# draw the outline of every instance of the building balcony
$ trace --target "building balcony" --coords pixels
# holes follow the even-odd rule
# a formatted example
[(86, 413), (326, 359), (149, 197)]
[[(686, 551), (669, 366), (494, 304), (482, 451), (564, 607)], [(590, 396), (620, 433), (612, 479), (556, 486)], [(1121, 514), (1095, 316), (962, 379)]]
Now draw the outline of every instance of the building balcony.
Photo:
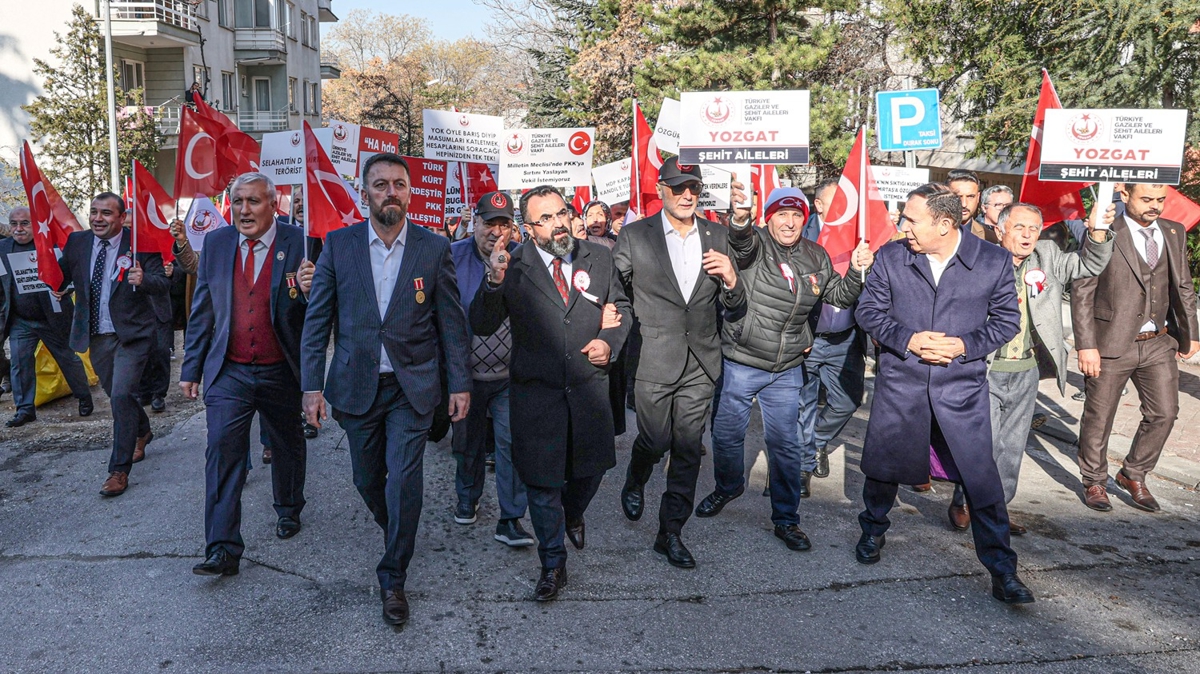
[(156, 124), (160, 133), (169, 138), (173, 137), (178, 135), (181, 120), (182, 108), (182, 104), (178, 96), (172, 99), (163, 103), (155, 108), (155, 114)]
[(319, 11), (318, 18), (319, 22), (338, 22), (339, 20), (337, 16), (332, 12), (332, 0), (318, 0), (318, 5)]
[(237, 111), (237, 124), (240, 129), (248, 133), (258, 133), (282, 131), (289, 129), (289, 114), (287, 109), (272, 111)]
[(274, 28), (235, 28), (235, 57), (238, 62), (252, 61), (265, 64), (274, 62), (286, 63), (287, 41), (284, 31)]
[(320, 64), (320, 75), (322, 80), (331, 79), (340, 79), (341, 71), (336, 61), (324, 60)]
[(143, 48), (161, 48), (200, 45), (200, 36), (194, 6), (182, 0), (110, 0), (113, 41)]

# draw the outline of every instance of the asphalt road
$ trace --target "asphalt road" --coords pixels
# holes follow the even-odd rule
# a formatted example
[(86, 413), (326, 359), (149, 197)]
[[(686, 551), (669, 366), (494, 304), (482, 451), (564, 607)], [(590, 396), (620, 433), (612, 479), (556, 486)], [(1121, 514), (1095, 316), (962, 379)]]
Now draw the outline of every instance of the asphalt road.
[[(862, 479), (856, 467), (866, 417), (861, 411), (842, 437), (849, 445), (833, 454), (831, 478), (814, 481), (814, 496), (801, 504), (801, 525), (815, 543), (810, 553), (790, 552), (771, 534), (758, 420), (747, 439), (750, 488), (715, 519), (690, 521), (683, 536), (699, 562), (696, 570), (677, 570), (651, 550), (663, 477), (658, 471), (648, 487), (649, 505), (641, 522), (626, 521), (617, 497), (633, 433), (618, 439), (618, 459), (587, 515), (588, 548), (569, 552), (569, 583), (558, 601), (542, 606), (530, 600), (539, 565), (534, 549), (512, 550), (491, 539), (498, 507), (490, 485), (475, 526), (453, 523), (453, 462), (447, 441), (427, 449), (424, 511), (408, 585), (413, 620), (399, 632), (382, 623), (374, 571), (383, 539), (353, 487), (344, 435), (332, 426), (310, 445), (304, 531), (287, 542), (274, 538), (269, 476), (260, 466), (253, 469), (243, 497), (246, 551), (240, 576), (214, 579), (194, 576), (189, 569), (203, 557), (203, 413), (155, 439), (122, 498), (99, 497), (108, 452), (106, 448), (47, 449), (0, 439), (0, 585), (8, 596), (0, 616), (0, 672), (75, 672), (692, 671), (855, 672), (859, 671), (1086, 672), (1197, 672), (1200, 664), (1200, 495), (1159, 480), (1149, 483), (1165, 510), (1156, 516), (1135, 510), (1118, 494), (1111, 514), (1094, 513), (1080, 504), (1073, 450), (1036, 434), (1027, 453), (1020, 491), (1010, 510), (1031, 534), (1015, 540), (1023, 577), (1039, 598), (1034, 605), (1011, 608), (990, 598), (988, 575), (975, 559), (969, 535), (951, 532), (946, 525), (947, 484), (926, 495), (902, 490), (881, 564), (865, 568), (853, 560)], [(699, 496), (712, 489), (711, 463), (706, 459)]]

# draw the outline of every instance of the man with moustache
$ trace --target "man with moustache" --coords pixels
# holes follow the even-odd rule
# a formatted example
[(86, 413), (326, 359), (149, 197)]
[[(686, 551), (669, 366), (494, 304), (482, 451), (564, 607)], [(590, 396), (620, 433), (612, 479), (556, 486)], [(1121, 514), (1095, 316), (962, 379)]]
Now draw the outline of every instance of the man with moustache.
[[(510, 320), (512, 333), (512, 397), (513, 461), (528, 491), (531, 519), (538, 538), (542, 570), (535, 591), (536, 601), (553, 601), (567, 581), (565, 537), (579, 550), (586, 545), (584, 514), (605, 473), (616, 464), (612, 413), (607, 403), (608, 392), (607, 369), (613, 355), (619, 351), (628, 330), (630, 310), (608, 248), (572, 237), (568, 205), (554, 186), (538, 186), (521, 195), (521, 214), (531, 239), (510, 254), (506, 250), (507, 236), (502, 236), (491, 252), (486, 283), (480, 286), (470, 307), (471, 324), (477, 335), (491, 335)], [(621, 316), (614, 326), (606, 311)]]
[(982, 183), (976, 174), (972, 171), (960, 169), (955, 169), (948, 172), (947, 183), (951, 190), (961, 199), (961, 213), (960, 230), (965, 233), (969, 233), (992, 243), (998, 243), (999, 239), (994, 229), (977, 221), (976, 216), (979, 210)]
[(274, 507), (278, 516), (275, 532), (280, 539), (292, 538), (301, 528), (307, 447), (301, 429), (300, 344), (314, 264), (305, 260), (304, 235), (300, 229), (275, 224), (276, 190), (270, 179), (259, 173), (246, 173), (234, 180), (230, 192), (234, 227), (222, 227), (207, 235), (199, 265), (179, 386), (188, 399), (197, 399), (203, 379), (207, 426), (205, 518), (206, 560), (192, 568), (197, 575), (237, 575), (244, 545), (240, 530), (242, 489), (246, 480), (252, 418), (258, 412), (262, 430), (274, 450), (271, 466)]
[(614, 251), (614, 263), (631, 298), (640, 326), (642, 341), (635, 390), (638, 429), (621, 497), (623, 511), (629, 520), (640, 520), (644, 504), (644, 487), (656, 465), (665, 455), (670, 457), (667, 481), (659, 511), (659, 527), (653, 548), (678, 568), (694, 568), (696, 561), (681, 539), (682, 528), (692, 512), (701, 459), (702, 438), (722, 360), (718, 327), (718, 308), (733, 312), (745, 303), (745, 293), (731, 262), (728, 229), (696, 216), (696, 206), (703, 187), (699, 165), (681, 165), (674, 156), (663, 163), (657, 188), (663, 204), (662, 212), (624, 227)]
[(1124, 194), (1125, 214), (1113, 223), (1116, 254), (1100, 276), (1079, 281), (1072, 288), (1072, 318), (1080, 369), (1085, 376), (1086, 401), (1080, 429), (1079, 458), (1086, 507), (1105, 513), (1112, 508), (1105, 489), (1109, 478), (1107, 455), (1109, 437), (1123, 388), (1131, 379), (1141, 399), (1142, 419), (1114, 482), (1130, 495), (1134, 507), (1156, 513), (1161, 507), (1146, 486), (1146, 475), (1153, 471), (1179, 412), (1179, 374), (1177, 360), (1189, 358), (1200, 350), (1196, 300), (1186, 254), (1186, 230), (1180, 223), (1160, 218), (1168, 191), (1165, 184), (1127, 184)]
[(36, 261), (36, 252), (30, 213), (28, 207), (20, 206), (10, 212), (11, 238), (0, 239), (0, 345), (8, 338), (12, 349), (11, 380), (16, 413), (4, 426), (11, 428), (19, 427), (35, 420), (36, 374), (35, 356), (38, 342), (44, 343), (57, 364), (73, 394), (77, 398), (80, 417), (90, 416), (94, 408), (86, 373), (81, 359), (68, 345), (74, 309), (71, 298), (56, 299), (46, 290), (21, 293), (17, 286), (10, 256)]
[(983, 225), (993, 229), (1001, 236), (998, 224), (1000, 213), (1014, 203), (1014, 195), (1012, 189), (1005, 185), (993, 185), (983, 190), (981, 197), (981, 216)]
[(146, 447), (153, 438), (148, 417), (139, 402), (136, 390), (156, 342), (159, 323), (169, 319), (169, 305), (154, 299), (168, 295), (170, 283), (165, 275), (160, 253), (131, 253), (132, 233), (123, 227), (126, 217), (124, 200), (112, 192), (103, 192), (92, 200), (89, 213), (90, 229), (70, 234), (59, 262), (64, 277), (58, 293), (73, 283), (76, 299), (69, 344), (76, 353), (90, 352), (91, 363), (109, 397), (113, 418), (113, 445), (108, 467), (109, 475), (99, 492), (106, 497), (118, 496), (126, 492), (131, 465), (144, 459)]
[[(411, 175), (404, 159), (392, 152), (371, 156), (361, 168), (370, 212), (369, 220), (329, 233), (317, 264), (301, 343), (303, 406), (308, 422), (318, 427), (326, 415), (326, 399), (342, 429), (346, 431), (355, 486), (385, 535), (385, 552), (377, 567), (385, 623), (401, 626), (409, 619), (409, 603), (405, 591), (408, 566), (413, 554), (423, 498), (423, 451), (441, 394), (440, 360), (445, 364), (451, 421), (465, 419), (471, 401), (470, 341), (461, 304), (448, 240), (407, 221)], [(333, 362), (326, 377), (326, 352), (336, 319)]]

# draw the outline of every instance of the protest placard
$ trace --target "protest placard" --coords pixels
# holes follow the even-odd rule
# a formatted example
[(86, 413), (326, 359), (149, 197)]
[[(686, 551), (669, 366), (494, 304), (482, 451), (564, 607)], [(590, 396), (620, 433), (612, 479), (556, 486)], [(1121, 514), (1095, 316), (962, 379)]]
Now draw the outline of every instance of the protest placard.
[(345, 179), (351, 181), (358, 176), (360, 143), (359, 139), (360, 125), (330, 119), (328, 127), (314, 130), (318, 138), (338, 172)]
[(301, 130), (263, 133), (261, 144), (260, 171), (278, 185), (296, 185), (305, 183), (305, 146)]
[(8, 254), (8, 265), (12, 272), (13, 277), (12, 281), (17, 290), (18, 294), (27, 294), (45, 291), (49, 292), (49, 287), (39, 279), (37, 264), (37, 252), (32, 250), (27, 252), (17, 252)]
[(1179, 184), (1183, 160), (1188, 110), (1184, 109), (1047, 109), (1041, 141), (1041, 163), (1038, 179), (1045, 181), (1082, 181)]
[(680, 140), (679, 124), (680, 120), (680, 101), (673, 99), (667, 98), (663, 100), (659, 115), (655, 125), (653, 139), (659, 150), (665, 151), (675, 154), (679, 154)]
[(462, 217), (465, 206), (460, 173), (462, 166), (459, 162), (448, 162), (447, 167), (447, 179), (445, 191), (445, 202), (444, 213), (446, 217)]
[(742, 163), (771, 164), (806, 164), (809, 160), (809, 92), (804, 90), (787, 91), (719, 92), (684, 92), (681, 97), (679, 162), (691, 164), (719, 164)]
[(592, 176), (594, 180), (596, 189), (596, 199), (609, 205), (630, 199), (631, 173), (631, 158), (626, 158), (621, 160), (603, 165), (592, 169)]
[(592, 164), (594, 128), (552, 128), (540, 129), (510, 130), (506, 133), (499, 164), (499, 189), (524, 189), (546, 184), (566, 187), (591, 184), (590, 172)]
[(423, 113), (424, 133), (424, 153), (425, 157), (453, 161), (465, 161), (489, 163), (498, 163), (501, 152), (501, 143), (505, 133), (503, 118), (499, 117), (458, 112), (425, 109)]
[(368, 159), (373, 155), (386, 152), (398, 153), (399, 135), (365, 126), (359, 128), (357, 155), (358, 153), (357, 173), (358, 177), (351, 185), (360, 192), (360, 210), (365, 218), (369, 212), (367, 193), (364, 183), (365, 176), (361, 176), (362, 168)]
[(888, 166), (871, 166), (872, 176), (880, 194), (880, 198), (886, 201), (905, 201), (909, 192), (929, 182), (930, 170), (926, 168), (911, 168)]
[(408, 209), (408, 218), (414, 223), (428, 227), (440, 227), (444, 224), (446, 199), (447, 162), (419, 157), (404, 157), (410, 168), (410, 201)]
[(701, 210), (714, 210), (723, 211), (731, 208), (731, 187), (732, 177), (736, 174), (738, 181), (744, 185), (744, 191), (749, 191), (751, 166), (747, 165), (700, 165), (704, 187), (697, 204), (697, 208)]

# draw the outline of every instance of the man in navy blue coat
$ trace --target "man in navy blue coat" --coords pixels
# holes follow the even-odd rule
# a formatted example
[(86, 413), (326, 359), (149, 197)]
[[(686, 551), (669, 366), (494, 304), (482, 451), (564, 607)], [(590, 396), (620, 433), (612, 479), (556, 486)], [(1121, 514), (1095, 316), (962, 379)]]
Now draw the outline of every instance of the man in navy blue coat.
[(907, 238), (881, 247), (856, 311), (857, 322), (880, 344), (879, 369), (861, 464), (866, 479), (863, 494), (866, 509), (858, 516), (863, 533), (855, 549), (859, 563), (877, 563), (899, 484), (922, 484), (929, 474), (931, 445), (951, 479), (965, 486), (977, 556), (993, 576), (993, 596), (1007, 603), (1029, 603), (1035, 598), (1016, 575), (1016, 555), (1009, 545), (1009, 523), (1000, 476), (992, 456), (987, 356), (1016, 336), (1020, 318), (1009, 252), (961, 230), (961, 201), (947, 186), (932, 182), (909, 193), (902, 228)]
[(240, 532), (241, 494), (246, 477), (252, 418), (258, 411), (263, 433), (273, 450), (272, 477), (277, 537), (287, 539), (299, 532), (306, 467), (306, 447), (301, 428), (300, 343), (313, 265), (305, 260), (303, 231), (275, 223), (276, 191), (269, 178), (256, 172), (239, 175), (231, 189), (233, 227), (219, 228), (206, 237), (199, 264), (179, 383), (186, 397), (196, 399), (203, 379), (207, 426), (205, 519), (206, 559), (192, 569), (198, 575), (236, 575), (244, 546)]
[[(408, 621), (409, 607), (405, 592), (408, 565), (412, 558), (423, 497), (423, 451), (441, 394), (439, 358), (445, 363), (451, 421), (467, 417), (472, 383), (469, 365), (470, 340), (462, 307), (448, 240), (406, 220), (410, 194), (410, 173), (405, 159), (391, 152), (373, 155), (362, 168), (371, 219), (330, 233), (317, 263), (302, 342), (302, 384), (307, 421), (317, 426), (326, 415), (326, 399), (341, 427), (346, 431), (355, 485), (385, 536), (385, 552), (377, 567), (385, 622), (398, 627)], [(326, 377), (326, 352), (335, 317), (337, 330), (332, 364)]]

